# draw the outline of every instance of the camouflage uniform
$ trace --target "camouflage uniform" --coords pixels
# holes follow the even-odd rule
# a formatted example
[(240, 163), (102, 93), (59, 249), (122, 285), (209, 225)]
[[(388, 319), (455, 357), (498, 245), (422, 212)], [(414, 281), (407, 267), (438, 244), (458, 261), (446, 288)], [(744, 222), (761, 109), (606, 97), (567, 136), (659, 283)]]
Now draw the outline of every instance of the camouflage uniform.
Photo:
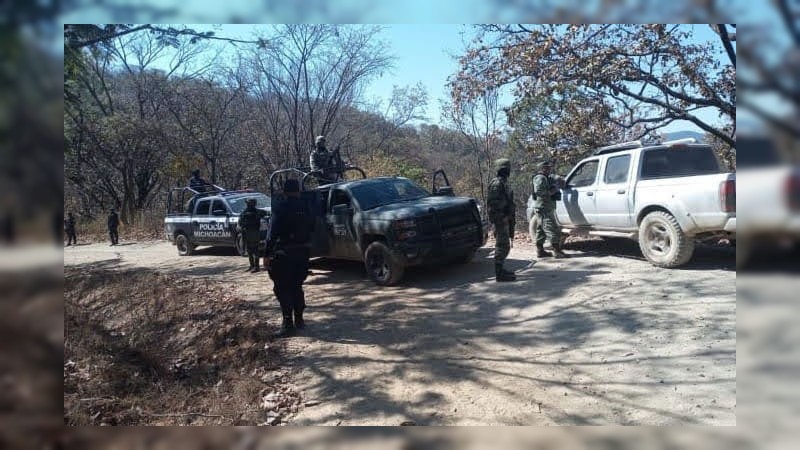
[(324, 136), (317, 136), (315, 142), (315, 146), (310, 155), (310, 163), (311, 171), (317, 171), (322, 173), (322, 177), (324, 181), (333, 181), (332, 164), (333, 166), (332, 156), (331, 152), (324, 146), (326, 142)]
[(259, 255), (260, 229), (261, 219), (266, 216), (265, 212), (256, 208), (256, 202), (254, 198), (247, 199), (247, 208), (239, 215), (239, 226), (242, 231), (244, 241), (248, 255), (250, 264), (249, 271), (254, 272), (259, 272)]
[(514, 281), (513, 273), (504, 269), (503, 264), (510, 251), (511, 245), (511, 240), (514, 236), (515, 224), (515, 206), (513, 192), (508, 183), (508, 176), (510, 172), (510, 161), (506, 159), (499, 159), (495, 163), (498, 172), (496, 177), (489, 183), (487, 202), (489, 218), (495, 228), (495, 269), (497, 281)]
[(552, 196), (559, 187), (554, 185), (554, 179), (541, 171), (550, 163), (543, 163), (539, 165), (540, 171), (533, 178), (534, 209), (535, 213), (532, 219), (534, 222), (535, 238), (537, 249), (537, 256), (551, 256), (551, 254), (545, 251), (543, 247), (546, 240), (550, 241), (557, 257), (565, 257), (560, 247), (560, 232), (555, 215), (556, 203)]

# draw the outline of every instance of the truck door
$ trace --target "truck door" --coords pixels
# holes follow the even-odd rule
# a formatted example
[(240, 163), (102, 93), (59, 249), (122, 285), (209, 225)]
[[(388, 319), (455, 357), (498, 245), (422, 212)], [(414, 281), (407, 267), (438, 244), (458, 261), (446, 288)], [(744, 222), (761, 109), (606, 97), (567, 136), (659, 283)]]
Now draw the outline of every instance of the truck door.
[(199, 199), (195, 201), (195, 208), (194, 213), (191, 219), (192, 231), (191, 241), (195, 244), (207, 244), (211, 242), (211, 238), (209, 234), (209, 230), (211, 199)]
[(231, 229), (229, 221), (230, 216), (230, 212), (225, 202), (221, 199), (213, 199), (211, 205), (211, 215), (209, 219), (209, 231), (212, 233), (210, 239), (213, 245), (234, 245), (234, 235)]
[(559, 222), (563, 224), (584, 225), (592, 225), (596, 214), (595, 197), (597, 185), (597, 176), (599, 164), (599, 159), (594, 159), (582, 162), (567, 178), (565, 187), (562, 191), (562, 207), (557, 207), (557, 214)]
[(630, 152), (622, 154), (615, 154), (606, 158), (602, 176), (598, 185), (595, 196), (596, 214), (595, 224), (600, 227), (629, 228), (633, 226), (632, 209), (633, 192), (629, 191), (629, 181), (632, 156)]
[(332, 256), (342, 258), (360, 259), (360, 254), (357, 243), (357, 235), (355, 232), (353, 221), (355, 210), (350, 194), (346, 190), (340, 189), (332, 189), (330, 195), (330, 209), (327, 217), (329, 230), (331, 235), (331, 252)]
[(435, 196), (454, 196), (454, 190), (450, 184), (445, 172), (443, 169), (438, 169), (433, 173), (432, 180), (432, 187), (431, 194)]

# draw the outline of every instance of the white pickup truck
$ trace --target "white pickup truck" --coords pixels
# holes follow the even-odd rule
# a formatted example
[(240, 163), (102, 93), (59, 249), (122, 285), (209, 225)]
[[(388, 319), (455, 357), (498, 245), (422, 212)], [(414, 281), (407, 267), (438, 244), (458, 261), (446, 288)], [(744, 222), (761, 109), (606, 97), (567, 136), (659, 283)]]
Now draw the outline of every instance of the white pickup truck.
[(800, 248), (800, 165), (789, 160), (778, 149), (772, 139), (765, 135), (744, 135), (740, 133), (737, 137), (737, 174), (740, 193), (738, 200), (742, 214), (740, 218), (740, 238), (737, 242), (737, 268), (745, 268), (753, 248), (761, 249), (777, 256), (783, 248), (789, 250)]
[[(724, 171), (709, 145), (696, 144), (693, 138), (645, 146), (639, 140), (597, 149), (594, 154), (578, 163), (567, 176), (557, 205), (556, 214), (563, 233), (612, 237), (626, 237), (637, 240), (644, 257), (656, 266), (671, 268), (687, 263), (692, 257), (696, 240), (728, 238), (736, 239), (736, 213), (735, 174)], [(532, 224), (533, 200), (529, 197), (527, 215)]]

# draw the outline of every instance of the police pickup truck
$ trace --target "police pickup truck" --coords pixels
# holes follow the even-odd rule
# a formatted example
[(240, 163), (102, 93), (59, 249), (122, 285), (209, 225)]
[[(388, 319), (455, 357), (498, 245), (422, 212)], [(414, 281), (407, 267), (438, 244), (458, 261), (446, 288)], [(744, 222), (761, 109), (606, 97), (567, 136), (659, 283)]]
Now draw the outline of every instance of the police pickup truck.
[[(455, 197), (444, 172), (438, 170), (434, 175), (433, 188), (430, 192), (405, 177), (383, 177), (358, 179), (314, 186), (308, 184), (308, 174), (301, 173), (304, 197), (313, 203), (317, 221), (312, 238), (312, 256), (363, 262), (369, 277), (378, 285), (395, 285), (402, 279), (406, 267), (425, 264), (435, 264), (470, 261), (477, 250), (486, 242), (486, 228), (476, 201), (472, 198)], [(298, 169), (284, 169), (273, 174), (270, 184), (272, 192), (283, 183), (272, 182)], [(277, 200), (281, 194), (273, 194)]]
[[(639, 140), (601, 148), (575, 166), (566, 178), (565, 187), (561, 189), (561, 200), (556, 203), (556, 216), (563, 233), (630, 238), (638, 241), (644, 257), (655, 266), (670, 268), (685, 264), (692, 258), (696, 240), (736, 239), (736, 175), (724, 170), (710, 146), (696, 143), (693, 138), (650, 145), (643, 145)], [(527, 216), (529, 220), (534, 216), (533, 199), (529, 197)]]
[[(246, 208), (246, 199), (256, 198), (256, 206), (270, 214), (270, 196), (250, 190), (228, 191), (216, 186), (209, 186), (204, 193), (190, 188), (176, 188), (171, 190), (167, 204), (167, 213), (164, 221), (166, 238), (177, 247), (179, 255), (184, 256), (192, 255), (197, 246), (211, 246), (234, 247), (241, 257), (246, 255), (246, 248), (238, 224), (239, 214)], [(268, 225), (268, 217), (264, 217), (261, 224), (262, 240), (265, 236)]]

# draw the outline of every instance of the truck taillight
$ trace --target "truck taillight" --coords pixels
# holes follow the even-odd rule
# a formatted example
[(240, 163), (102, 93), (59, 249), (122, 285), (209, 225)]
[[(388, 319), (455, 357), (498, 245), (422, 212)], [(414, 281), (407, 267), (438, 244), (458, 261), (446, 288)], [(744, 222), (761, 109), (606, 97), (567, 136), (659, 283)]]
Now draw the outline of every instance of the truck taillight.
[(787, 179), (785, 185), (785, 191), (788, 208), (793, 211), (800, 211), (800, 172), (793, 172)]
[(721, 208), (723, 212), (730, 213), (736, 212), (736, 199), (735, 180), (726, 180), (720, 184), (720, 196)]

